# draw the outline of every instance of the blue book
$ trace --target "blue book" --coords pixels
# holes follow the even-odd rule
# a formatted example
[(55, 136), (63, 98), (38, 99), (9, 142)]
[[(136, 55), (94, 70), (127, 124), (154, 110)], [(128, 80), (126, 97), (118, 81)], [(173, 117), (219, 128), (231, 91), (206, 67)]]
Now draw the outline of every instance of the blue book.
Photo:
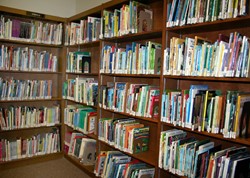
[(165, 116), (166, 118), (165, 111), (166, 107), (165, 109), (166, 95), (166, 93), (164, 93), (162, 94), (162, 98), (161, 111), (161, 121), (164, 121)]
[(190, 128), (192, 128), (192, 121), (193, 109), (194, 99), (195, 95), (200, 91), (198, 90), (208, 90), (208, 85), (191, 85), (190, 88), (189, 93), (189, 97), (187, 101), (186, 117), (185, 122), (186, 120), (185, 127)]

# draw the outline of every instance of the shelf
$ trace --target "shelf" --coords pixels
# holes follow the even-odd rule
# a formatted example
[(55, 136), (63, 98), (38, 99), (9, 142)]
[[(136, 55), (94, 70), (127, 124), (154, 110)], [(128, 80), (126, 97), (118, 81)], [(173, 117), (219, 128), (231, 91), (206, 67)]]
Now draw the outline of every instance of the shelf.
[(51, 48), (61, 48), (64, 46), (62, 45), (45, 44), (43, 43), (30, 42), (23, 40), (25, 41), (19, 40), (15, 40), (5, 39), (1, 39), (0, 37), (0, 43), (10, 43), (14, 44), (27, 45), (32, 46), (30, 45), (35, 46), (39, 46)]
[(113, 110), (109, 109), (99, 108), (104, 110), (107, 111), (112, 112), (117, 114), (121, 114), (125, 116), (127, 116), (138, 119), (151, 122), (154, 123), (158, 123), (158, 119), (148, 118), (147, 117), (135, 116), (134, 115), (123, 112), (117, 112)]
[[(4, 6), (0, 6), (0, 11), (2, 15), (7, 14), (13, 14), (15, 16), (23, 17), (25, 18), (30, 17), (32, 19), (36, 18), (35, 19), (51, 21), (64, 22), (66, 21), (66, 19), (61, 17), (56, 17), (56, 16), (41, 14), (42, 15), (43, 15), (43, 18), (39, 18), (39, 16), (32, 16), (28, 14), (31, 12), (27, 11), (14, 8), (12, 8)], [(36, 14), (40, 14), (41, 13), (34, 13)]]
[(106, 73), (102, 73), (100, 74), (105, 76), (120, 77), (127, 77), (142, 78), (160, 78), (160, 75), (158, 74), (112, 74)]
[(191, 30), (193, 32), (191, 33), (201, 32), (212, 31), (221, 30), (225, 30), (232, 29), (233, 26), (233, 29), (240, 28), (249, 27), (250, 25), (249, 23), (250, 17), (249, 15), (246, 16), (244, 16), (233, 18), (221, 20), (217, 20), (212, 22), (198, 23), (194, 24), (190, 24), (182, 26), (170, 27), (166, 27), (166, 31), (177, 33), (186, 34), (190, 33)]
[(65, 123), (64, 125), (69, 128), (73, 130), (74, 131), (76, 131), (82, 133), (90, 138), (97, 140), (98, 138), (98, 136), (93, 133), (87, 134), (86, 134), (79, 130), (74, 128), (73, 127), (68, 125), (68, 124)]
[(139, 40), (144, 39), (142, 40), (157, 38), (161, 38), (162, 34), (162, 30), (160, 29), (158, 30), (157, 30), (146, 32), (137, 33), (129, 34), (117, 37), (108, 38), (104, 38), (100, 40), (102, 41), (115, 42), (131, 42), (137, 40)]
[(231, 138), (226, 138), (222, 136), (224, 135), (220, 134), (216, 134), (205, 132), (207, 131), (200, 132), (196, 130), (194, 130), (194, 131), (188, 128), (186, 128), (179, 126), (175, 126), (172, 124), (167, 123), (163, 122), (161, 122), (162, 124), (172, 128), (174, 128), (182, 130), (189, 132), (194, 133), (198, 135), (201, 135), (217, 139), (239, 144), (244, 145), (249, 147), (250, 145), (250, 138), (244, 139), (246, 138), (239, 138), (235, 139)]
[[(144, 162), (148, 164), (153, 166), (157, 166), (158, 164), (158, 155), (157, 157), (153, 155), (157, 155), (156, 153), (151, 150), (147, 150), (149, 151), (133, 154), (131, 154), (127, 152), (121, 151), (123, 150), (118, 149), (111, 145), (105, 142), (105, 141), (100, 140), (98, 141), (108, 146), (113, 149), (118, 150), (124, 153), (125, 154), (130, 156), (134, 158)], [(152, 156), (149, 156), (150, 155)]]
[(49, 99), (34, 99), (20, 100), (0, 100), (0, 103), (6, 103), (21, 102), (34, 102), (49, 101), (60, 101), (63, 99), (61, 98), (53, 98)]
[(69, 45), (65, 45), (66, 47), (70, 47), (74, 48), (75, 46), (75, 48), (82, 47), (94, 47), (99, 46), (100, 42), (99, 40), (95, 41), (89, 42), (79, 44)]
[(79, 159), (76, 158), (72, 156), (65, 154), (64, 153), (64, 157), (71, 162), (84, 171), (91, 177), (95, 177), (94, 170), (94, 166), (90, 165), (84, 165), (80, 163)]
[(35, 130), (41, 129), (55, 127), (59, 127), (63, 124), (54, 124), (56, 125), (44, 126), (39, 126), (35, 127), (23, 128), (16, 129), (6, 130), (0, 130), (0, 135), (1, 133), (14, 132), (12, 131), (18, 132), (22, 132), (28, 130), (32, 130), (37, 129)]
[(170, 79), (188, 80), (194, 80), (211, 81), (223, 81), (228, 82), (245, 83), (250, 83), (250, 78), (245, 78), (229, 77), (210, 77), (194, 76), (181, 76), (167, 75), (162, 76), (167, 79), (169, 78)]
[(97, 76), (100, 74), (96, 73), (75, 73), (71, 72), (67, 72), (65, 73), (69, 75), (73, 75), (86, 76)]
[(23, 71), (9, 70), (0, 70), (0, 74), (1, 72), (8, 73), (16, 73), (31, 74), (47, 74), (52, 75), (50, 74), (55, 75), (56, 75), (60, 74), (61, 76), (62, 72), (57, 72), (43, 71)]
[(83, 104), (82, 105), (91, 107), (97, 109), (97, 106), (89, 105), (85, 103), (78, 102), (70, 99), (64, 99), (64, 100), (72, 102), (79, 104)]

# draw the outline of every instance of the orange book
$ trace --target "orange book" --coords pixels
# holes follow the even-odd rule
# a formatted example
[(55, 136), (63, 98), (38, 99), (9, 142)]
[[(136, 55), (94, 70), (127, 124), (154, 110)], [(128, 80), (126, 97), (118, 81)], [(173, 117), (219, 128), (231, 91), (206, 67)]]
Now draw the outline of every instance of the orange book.
[(122, 148), (127, 149), (128, 149), (128, 143), (129, 131), (133, 129), (133, 128), (137, 128), (144, 127), (144, 124), (136, 123), (133, 124), (135, 125), (131, 125), (125, 126), (125, 134), (124, 138), (125, 136), (124, 141), (124, 147)]

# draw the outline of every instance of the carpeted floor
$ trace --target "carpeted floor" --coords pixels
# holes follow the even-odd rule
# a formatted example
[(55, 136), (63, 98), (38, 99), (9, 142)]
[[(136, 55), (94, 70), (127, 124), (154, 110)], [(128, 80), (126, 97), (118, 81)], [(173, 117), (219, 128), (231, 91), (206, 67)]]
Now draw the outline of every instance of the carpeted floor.
[(0, 178), (91, 178), (83, 172), (84, 171), (80, 169), (66, 159), (65, 158), (61, 158), (59, 159), (54, 160), (38, 163), (36, 164), (23, 166), (9, 169), (0, 172)]

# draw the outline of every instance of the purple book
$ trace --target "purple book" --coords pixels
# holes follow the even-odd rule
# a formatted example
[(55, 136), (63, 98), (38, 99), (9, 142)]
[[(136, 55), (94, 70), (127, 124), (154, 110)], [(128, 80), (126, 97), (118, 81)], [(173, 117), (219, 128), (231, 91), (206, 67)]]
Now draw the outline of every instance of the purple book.
[(16, 19), (13, 19), (12, 22), (12, 37), (19, 38), (20, 36), (20, 27), (21, 21)]

